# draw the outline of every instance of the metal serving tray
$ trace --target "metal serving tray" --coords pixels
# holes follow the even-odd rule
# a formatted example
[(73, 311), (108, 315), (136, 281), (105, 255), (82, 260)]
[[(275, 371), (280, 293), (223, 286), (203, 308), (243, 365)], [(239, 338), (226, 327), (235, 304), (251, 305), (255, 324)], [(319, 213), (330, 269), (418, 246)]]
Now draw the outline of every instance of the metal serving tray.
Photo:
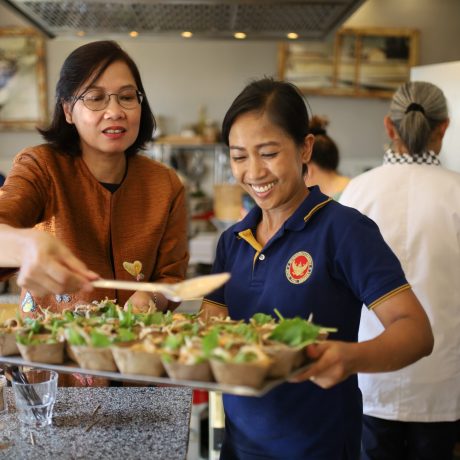
[(10, 364), (31, 367), (35, 367), (54, 370), (59, 372), (68, 373), (76, 373), (101, 377), (113, 380), (139, 382), (154, 384), (161, 384), (183, 386), (211, 391), (215, 391), (234, 395), (259, 397), (264, 395), (274, 388), (284, 383), (290, 378), (304, 371), (309, 365), (309, 363), (295, 370), (285, 378), (275, 379), (267, 379), (265, 383), (259, 388), (254, 388), (249, 386), (222, 384), (215, 382), (207, 382), (181, 379), (177, 379), (166, 377), (155, 377), (146, 375), (134, 374), (123, 374), (119, 372), (102, 371), (80, 368), (74, 363), (70, 361), (60, 365), (28, 361), (23, 359), (19, 356), (0, 356), (0, 364)]

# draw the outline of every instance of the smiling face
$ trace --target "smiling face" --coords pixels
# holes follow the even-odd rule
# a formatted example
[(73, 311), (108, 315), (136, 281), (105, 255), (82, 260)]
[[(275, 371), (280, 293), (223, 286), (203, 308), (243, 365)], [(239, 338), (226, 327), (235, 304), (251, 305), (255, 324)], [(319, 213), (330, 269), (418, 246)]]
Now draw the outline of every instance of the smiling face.
[(232, 171), (235, 178), (251, 196), (263, 211), (279, 210), (290, 215), (308, 194), (302, 174), (302, 164), (309, 162), (313, 141), (313, 135), (306, 136), (304, 144), (299, 147), (294, 141), (284, 130), (269, 120), (265, 113), (253, 112), (248, 112), (237, 117), (230, 130), (229, 135), (230, 158)]
[[(99, 111), (93, 111), (84, 106), (82, 99), (72, 103), (67, 102), (63, 104), (64, 112), (68, 123), (74, 124), (80, 137), (81, 149), (83, 157), (89, 157), (105, 155), (123, 155), (126, 149), (134, 143), (138, 136), (141, 114), (141, 104), (132, 109), (125, 109), (119, 105), (116, 96), (111, 96), (108, 106), (104, 109)], [(135, 80), (128, 66), (123, 61), (116, 61), (107, 67), (101, 76), (89, 87), (82, 85), (82, 89), (76, 96), (80, 96), (90, 89), (101, 89), (109, 94), (117, 94), (122, 90), (128, 88), (137, 89)]]

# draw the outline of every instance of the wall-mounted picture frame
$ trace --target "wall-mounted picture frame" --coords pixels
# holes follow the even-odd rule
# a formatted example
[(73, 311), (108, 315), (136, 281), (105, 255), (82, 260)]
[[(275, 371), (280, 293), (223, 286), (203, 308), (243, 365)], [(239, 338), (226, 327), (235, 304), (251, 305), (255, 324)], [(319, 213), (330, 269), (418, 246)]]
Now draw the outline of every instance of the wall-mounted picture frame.
[(32, 29), (15, 27), (0, 28), (0, 131), (32, 130), (47, 123), (47, 91), (46, 80), (45, 47), (44, 38)]
[(279, 77), (295, 84), (306, 94), (363, 97), (390, 98), (399, 86), (410, 79), (410, 69), (418, 64), (419, 34), (416, 29), (398, 28), (350, 28), (341, 28), (330, 41), (319, 42), (282, 43), (280, 47), (279, 60)]

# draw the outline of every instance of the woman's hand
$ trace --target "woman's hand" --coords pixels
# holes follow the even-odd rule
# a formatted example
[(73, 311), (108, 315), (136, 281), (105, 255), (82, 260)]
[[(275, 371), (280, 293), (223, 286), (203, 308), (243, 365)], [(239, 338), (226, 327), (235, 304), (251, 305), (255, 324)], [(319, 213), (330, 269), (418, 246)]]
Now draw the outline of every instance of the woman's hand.
[(128, 306), (131, 305), (133, 313), (151, 313), (157, 310), (156, 306), (150, 293), (142, 291), (135, 291), (126, 302), (124, 306), (124, 310), (127, 310)]
[(97, 279), (99, 275), (88, 269), (84, 263), (75, 257), (67, 247), (55, 237), (45, 232), (34, 229), (27, 229), (23, 230), (16, 230), (19, 234), (21, 240), (19, 253), (20, 261), (20, 268), (17, 280), (19, 286), (29, 291), (35, 296), (42, 296), (48, 294), (59, 294), (75, 292), (80, 290), (89, 291), (93, 289), (91, 281)]
[(303, 373), (291, 381), (296, 382), (310, 379), (324, 388), (328, 388), (342, 381), (352, 374), (357, 373), (389, 372), (400, 369), (431, 353), (434, 342), (433, 336), (429, 320), (423, 308), (411, 289), (405, 289), (388, 298), (376, 306), (373, 310), (386, 330), (373, 339), (357, 343), (353, 342), (325, 341), (307, 348), (307, 355), (314, 360), (313, 364)]
[(327, 389), (343, 381), (356, 371), (353, 365), (354, 348), (356, 344), (337, 341), (324, 341), (319, 343), (310, 345), (306, 349), (306, 355), (313, 361), (306, 371), (291, 379), (290, 382), (295, 383), (310, 380), (321, 387)]
[(152, 293), (147, 292), (143, 291), (136, 291), (126, 302), (124, 306), (125, 311), (130, 303), (133, 309), (133, 313), (149, 313), (155, 311), (165, 311), (169, 309), (174, 310), (179, 304), (178, 302), (174, 302), (168, 301), (164, 295), (158, 292)]

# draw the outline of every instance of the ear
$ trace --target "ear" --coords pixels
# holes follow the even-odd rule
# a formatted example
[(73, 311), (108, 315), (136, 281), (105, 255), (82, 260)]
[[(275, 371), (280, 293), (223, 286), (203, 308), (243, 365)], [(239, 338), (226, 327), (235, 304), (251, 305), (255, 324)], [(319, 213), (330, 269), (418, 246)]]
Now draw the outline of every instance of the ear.
[(65, 118), (68, 124), (73, 124), (72, 119), (72, 107), (70, 103), (68, 102), (62, 102), (62, 105), (65, 116)]
[(441, 137), (442, 140), (444, 138), (445, 132), (448, 127), (450, 123), (450, 119), (448, 117), (447, 119), (438, 125), (439, 132)]
[(305, 137), (304, 144), (302, 150), (302, 162), (305, 163), (309, 163), (311, 159), (313, 144), (314, 146), (314, 139), (315, 141), (314, 135), (310, 134), (309, 134)]
[(389, 116), (385, 116), (384, 119), (384, 126), (388, 137), (392, 140), (394, 140), (398, 138), (398, 136), (396, 130), (392, 121)]

